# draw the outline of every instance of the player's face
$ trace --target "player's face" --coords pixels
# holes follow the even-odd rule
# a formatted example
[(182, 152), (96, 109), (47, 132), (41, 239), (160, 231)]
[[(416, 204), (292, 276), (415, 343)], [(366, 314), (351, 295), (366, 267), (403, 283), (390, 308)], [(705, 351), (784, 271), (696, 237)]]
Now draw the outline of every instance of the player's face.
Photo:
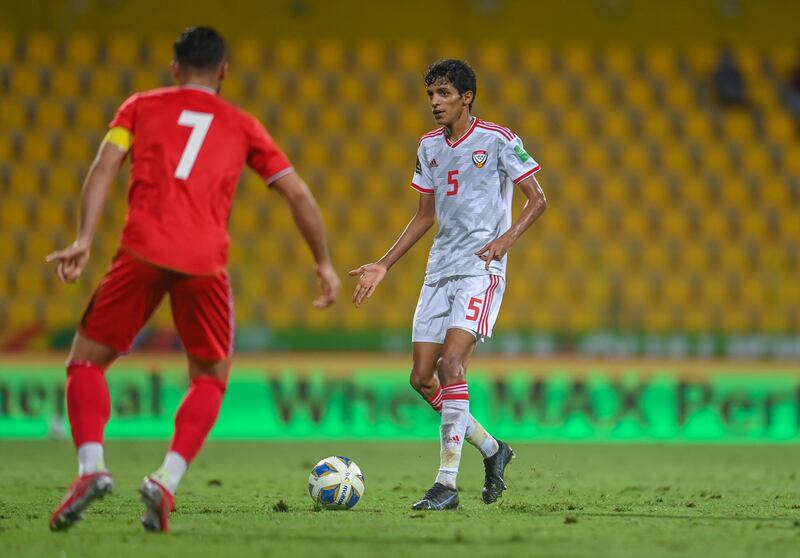
[(473, 93), (468, 91), (463, 94), (459, 94), (458, 90), (446, 79), (441, 79), (427, 87), (427, 92), (434, 118), (439, 125), (450, 126), (457, 121), (462, 116), (464, 112), (469, 110), (469, 105), (473, 97)]

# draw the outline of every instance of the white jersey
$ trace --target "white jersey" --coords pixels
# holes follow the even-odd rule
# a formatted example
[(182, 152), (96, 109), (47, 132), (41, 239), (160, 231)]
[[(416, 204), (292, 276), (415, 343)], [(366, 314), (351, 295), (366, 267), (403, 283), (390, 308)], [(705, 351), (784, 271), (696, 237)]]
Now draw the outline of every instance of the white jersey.
[(512, 222), (512, 201), (514, 185), (537, 172), (540, 168), (536, 161), (525, 151), (521, 140), (510, 130), (475, 118), (470, 128), (462, 138), (452, 144), (445, 136), (444, 127), (422, 136), (419, 146), (416, 167), (411, 186), (421, 193), (434, 195), (439, 230), (434, 239), (426, 268), (425, 283), (432, 284), (444, 278), (458, 276), (498, 275), (505, 277), (506, 259), (491, 262), (489, 270), (475, 252), (508, 230)]

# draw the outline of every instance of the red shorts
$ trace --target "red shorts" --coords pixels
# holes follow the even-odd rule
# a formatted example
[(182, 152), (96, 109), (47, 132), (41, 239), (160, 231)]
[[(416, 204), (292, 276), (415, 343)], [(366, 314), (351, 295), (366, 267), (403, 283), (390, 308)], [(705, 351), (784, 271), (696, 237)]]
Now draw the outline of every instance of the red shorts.
[(109, 270), (96, 289), (81, 320), (79, 332), (89, 339), (109, 346), (122, 353), (130, 350), (135, 337), (161, 302), (165, 294), (169, 294), (173, 320), (187, 353), (199, 359), (209, 361), (222, 361), (232, 355), (234, 330), (233, 321), (233, 300), (227, 272), (209, 276), (192, 276), (164, 269), (137, 259), (127, 252), (121, 250), (114, 258)]

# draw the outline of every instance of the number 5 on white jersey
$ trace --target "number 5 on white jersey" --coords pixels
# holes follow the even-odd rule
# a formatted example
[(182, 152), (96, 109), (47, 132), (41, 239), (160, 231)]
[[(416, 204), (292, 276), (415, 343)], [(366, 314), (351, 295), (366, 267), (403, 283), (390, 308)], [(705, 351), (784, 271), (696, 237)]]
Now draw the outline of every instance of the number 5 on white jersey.
[(179, 116), (178, 125), (192, 128), (192, 130), (177, 167), (174, 174), (175, 178), (186, 180), (188, 178), (194, 166), (200, 150), (213, 120), (214, 115), (209, 113), (204, 113), (186, 110), (183, 110)]

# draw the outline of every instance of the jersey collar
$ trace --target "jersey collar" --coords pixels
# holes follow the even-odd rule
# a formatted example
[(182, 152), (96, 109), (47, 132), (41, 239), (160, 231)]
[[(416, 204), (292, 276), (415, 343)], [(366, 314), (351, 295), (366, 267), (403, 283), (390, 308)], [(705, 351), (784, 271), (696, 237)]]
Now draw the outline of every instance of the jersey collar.
[(202, 91), (213, 95), (217, 95), (217, 92), (213, 88), (201, 85), (188, 83), (181, 86), (182, 88), (191, 89)]
[(479, 119), (475, 116), (473, 122), (468, 131), (460, 138), (456, 142), (452, 143), (445, 135), (444, 138), (446, 142), (449, 147), (454, 148), (463, 142), (470, 136), (477, 126)]

